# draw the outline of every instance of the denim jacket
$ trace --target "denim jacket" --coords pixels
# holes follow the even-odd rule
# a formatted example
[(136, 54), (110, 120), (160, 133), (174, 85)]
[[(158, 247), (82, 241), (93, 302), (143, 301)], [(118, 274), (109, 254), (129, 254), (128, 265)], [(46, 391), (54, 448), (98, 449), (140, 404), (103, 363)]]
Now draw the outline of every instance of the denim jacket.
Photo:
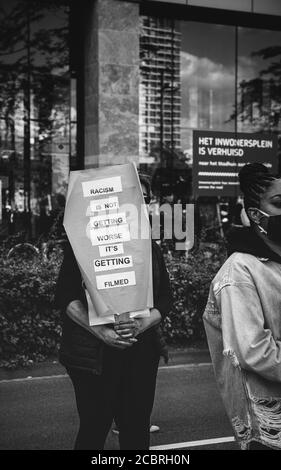
[(217, 383), (229, 418), (232, 424), (236, 438), (242, 449), (248, 449), (250, 441), (256, 441), (275, 449), (281, 449), (281, 264), (267, 258), (261, 258), (249, 253), (235, 252), (228, 258), (211, 283), (208, 300), (203, 318)]

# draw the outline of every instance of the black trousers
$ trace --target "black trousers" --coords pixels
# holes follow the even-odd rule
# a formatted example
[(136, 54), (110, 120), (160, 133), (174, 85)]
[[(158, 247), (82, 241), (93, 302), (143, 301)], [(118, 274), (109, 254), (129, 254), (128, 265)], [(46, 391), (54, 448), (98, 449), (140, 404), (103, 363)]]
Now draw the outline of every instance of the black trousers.
[(101, 376), (94, 373), (71, 368), (66, 368), (72, 381), (75, 391), (77, 408), (80, 420), (80, 425), (75, 444), (75, 449), (102, 450), (108, 433), (114, 420), (119, 430), (119, 441), (120, 449), (135, 450), (148, 449), (150, 440), (149, 428), (155, 393), (157, 371), (160, 357), (157, 347), (151, 337), (144, 334), (137, 343), (125, 350), (119, 350), (105, 345), (103, 359), (103, 368)]

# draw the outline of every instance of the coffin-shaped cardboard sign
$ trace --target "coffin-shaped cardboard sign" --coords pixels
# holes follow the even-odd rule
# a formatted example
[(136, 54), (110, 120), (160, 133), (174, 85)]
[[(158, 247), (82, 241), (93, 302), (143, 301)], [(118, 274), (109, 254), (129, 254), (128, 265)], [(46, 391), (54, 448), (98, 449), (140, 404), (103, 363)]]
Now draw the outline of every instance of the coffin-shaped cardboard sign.
[(89, 309), (89, 321), (90, 325), (114, 322), (115, 316), (129, 312), (131, 317), (149, 315), (149, 310), (153, 305), (151, 237), (149, 220), (135, 163), (130, 164), (111, 166), (70, 172), (70, 176), (64, 218), (64, 226), (83, 278), (86, 288), (86, 293)]

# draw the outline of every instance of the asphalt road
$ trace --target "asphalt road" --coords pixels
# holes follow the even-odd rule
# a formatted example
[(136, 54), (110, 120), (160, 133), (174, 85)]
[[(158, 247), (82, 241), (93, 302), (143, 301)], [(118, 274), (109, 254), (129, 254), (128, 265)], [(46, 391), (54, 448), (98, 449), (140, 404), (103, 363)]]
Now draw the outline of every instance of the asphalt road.
[[(238, 448), (234, 442), (205, 443), (204, 440), (234, 436), (225, 413), (222, 402), (217, 390), (211, 365), (204, 363), (194, 364), (177, 364), (159, 369), (156, 397), (152, 421), (160, 426), (160, 432), (151, 435), (151, 447), (173, 444), (189, 443), (184, 448), (209, 449), (233, 449)], [(38, 377), (29, 379), (21, 378), (0, 381), (0, 449), (22, 450), (27, 449), (72, 449), (78, 423), (73, 392), (70, 380), (65, 375), (61, 374), (56, 376)], [(110, 432), (106, 445), (106, 449), (118, 449), (118, 441), (117, 436)], [(203, 441), (193, 445), (194, 441)]]

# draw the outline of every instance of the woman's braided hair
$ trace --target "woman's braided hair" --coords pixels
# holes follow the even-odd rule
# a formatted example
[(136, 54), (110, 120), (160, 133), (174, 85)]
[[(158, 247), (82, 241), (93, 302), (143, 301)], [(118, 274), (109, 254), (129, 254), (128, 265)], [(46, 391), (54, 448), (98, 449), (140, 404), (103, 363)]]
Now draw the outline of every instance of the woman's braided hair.
[(272, 181), (276, 179), (276, 176), (269, 172), (266, 166), (260, 163), (253, 163), (245, 165), (240, 171), (239, 176), (240, 188), (244, 195), (244, 204), (246, 212), (249, 207), (253, 207), (260, 208), (260, 198), (263, 193), (268, 189)]

